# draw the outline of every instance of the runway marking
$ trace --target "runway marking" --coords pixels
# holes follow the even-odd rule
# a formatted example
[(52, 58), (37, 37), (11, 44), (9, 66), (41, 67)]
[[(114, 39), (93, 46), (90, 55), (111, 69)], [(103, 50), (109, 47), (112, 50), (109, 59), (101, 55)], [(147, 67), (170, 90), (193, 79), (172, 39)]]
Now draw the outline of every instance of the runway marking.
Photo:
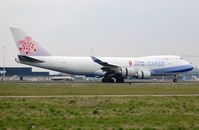
[(199, 94), (145, 94), (141, 95), (141, 94), (139, 95), (58, 95), (42, 96), (0, 96), (0, 98), (65, 98), (80, 97), (85, 98), (100, 97), (199, 97)]

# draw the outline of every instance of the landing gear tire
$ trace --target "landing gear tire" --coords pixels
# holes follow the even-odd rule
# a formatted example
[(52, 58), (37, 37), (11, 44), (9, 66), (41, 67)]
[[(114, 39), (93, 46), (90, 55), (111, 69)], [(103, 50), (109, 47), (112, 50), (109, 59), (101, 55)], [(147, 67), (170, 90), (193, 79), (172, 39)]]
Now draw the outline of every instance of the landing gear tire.
[(111, 78), (111, 79), (102, 78), (102, 82), (105, 83), (114, 83), (114, 79)]
[(122, 78), (118, 78), (117, 80), (116, 78), (116, 83), (124, 83), (124, 79)]
[(175, 84), (177, 81), (177, 75), (175, 75), (173, 81)]
[(173, 79), (173, 82), (176, 83), (177, 81), (177, 79)]
[(104, 83), (106, 82), (106, 79), (104, 78), (103, 77), (101, 81)]
[(108, 82), (110, 83), (114, 83), (114, 79), (109, 79)]

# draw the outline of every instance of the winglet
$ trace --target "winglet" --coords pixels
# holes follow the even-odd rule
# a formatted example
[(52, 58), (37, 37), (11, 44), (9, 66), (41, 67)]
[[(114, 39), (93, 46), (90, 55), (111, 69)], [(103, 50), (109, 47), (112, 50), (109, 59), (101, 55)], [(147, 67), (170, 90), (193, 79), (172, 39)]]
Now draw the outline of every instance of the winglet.
[(119, 67), (116, 65), (110, 64), (107, 62), (102, 61), (99, 59), (93, 56), (91, 56), (92, 60), (100, 65), (104, 66), (105, 67)]
[(97, 63), (103, 62), (97, 58), (93, 56), (91, 56), (92, 60)]

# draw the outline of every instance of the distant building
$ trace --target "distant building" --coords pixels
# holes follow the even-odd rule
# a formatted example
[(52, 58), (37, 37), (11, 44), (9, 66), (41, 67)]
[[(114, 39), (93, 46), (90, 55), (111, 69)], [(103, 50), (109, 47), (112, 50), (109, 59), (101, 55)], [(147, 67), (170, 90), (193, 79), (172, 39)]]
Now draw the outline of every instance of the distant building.
[(188, 72), (183, 75), (183, 80), (199, 80), (199, 67), (195, 67), (192, 71)]
[[(30, 67), (5, 67), (5, 80), (14, 80), (12, 81), (21, 80), (35, 81), (48, 80), (49, 80), (50, 76), (49, 77), (49, 72), (32, 72), (32, 68)], [(4, 70), (4, 68), (2, 67), (0, 67), (0, 72), (3, 72)], [(3, 73), (0, 73), (0, 78), (2, 81), (3, 75)]]

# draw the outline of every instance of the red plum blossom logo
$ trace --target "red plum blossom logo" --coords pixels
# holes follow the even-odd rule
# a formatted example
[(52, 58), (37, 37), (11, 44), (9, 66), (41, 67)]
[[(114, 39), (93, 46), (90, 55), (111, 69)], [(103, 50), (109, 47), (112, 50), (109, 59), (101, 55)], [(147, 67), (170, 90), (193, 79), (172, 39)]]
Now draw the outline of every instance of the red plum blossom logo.
[(19, 45), (19, 51), (23, 53), (24, 54), (28, 55), (37, 51), (37, 45), (36, 47), (37, 43), (29, 36), (25, 36), (27, 37), (24, 37), (24, 39), (17, 42)]
[(130, 67), (134, 64), (133, 63), (130, 59), (128, 63)]

